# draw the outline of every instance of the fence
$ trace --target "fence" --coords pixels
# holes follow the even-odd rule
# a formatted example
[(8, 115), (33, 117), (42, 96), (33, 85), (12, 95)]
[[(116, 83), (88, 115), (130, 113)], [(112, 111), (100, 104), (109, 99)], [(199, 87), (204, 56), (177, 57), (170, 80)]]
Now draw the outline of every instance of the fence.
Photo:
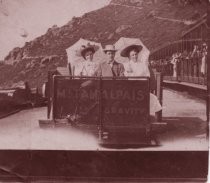
[(194, 39), (190, 40), (182, 40), (174, 42), (167, 44), (160, 48), (159, 48), (152, 52), (150, 59), (151, 67), (157, 71), (162, 73), (164, 77), (165, 80), (180, 81), (198, 84), (202, 85), (206, 85), (207, 84), (206, 80), (207, 76), (207, 46), (205, 42), (203, 40), (199, 39)]

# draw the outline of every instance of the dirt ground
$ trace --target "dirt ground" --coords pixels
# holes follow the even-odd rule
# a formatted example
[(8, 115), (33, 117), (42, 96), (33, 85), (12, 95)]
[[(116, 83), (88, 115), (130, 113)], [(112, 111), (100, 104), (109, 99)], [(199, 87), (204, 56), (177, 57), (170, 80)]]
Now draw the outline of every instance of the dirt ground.
[[(55, 150), (122, 150), (122, 148), (111, 147), (108, 148), (99, 146), (95, 137), (89, 134), (70, 128), (62, 128), (40, 129), (38, 122), (39, 119), (46, 119), (46, 114), (47, 110), (45, 106), (41, 108), (36, 108), (22, 111), (0, 120), (1, 127), (0, 130), (0, 149), (32, 149)], [(185, 93), (177, 92), (169, 89), (165, 89), (163, 95), (163, 121), (168, 123), (166, 130), (159, 135), (159, 140), (161, 144), (159, 146), (129, 147), (123, 148), (123, 150), (148, 151), (172, 151), (176, 150), (180, 151), (193, 151), (208, 150), (208, 141), (206, 138), (206, 110), (205, 101), (191, 97)]]

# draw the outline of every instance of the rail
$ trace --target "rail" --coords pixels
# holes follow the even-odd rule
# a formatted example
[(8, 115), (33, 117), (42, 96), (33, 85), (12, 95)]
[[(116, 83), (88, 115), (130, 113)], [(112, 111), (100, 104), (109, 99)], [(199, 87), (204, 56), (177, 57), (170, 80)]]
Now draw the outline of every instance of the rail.
[(202, 85), (207, 85), (207, 46), (205, 42), (200, 39), (191, 39), (189, 40), (181, 40), (169, 43), (155, 50), (151, 54), (150, 59), (151, 67), (155, 70), (162, 73), (164, 80), (179, 81), (197, 84)]

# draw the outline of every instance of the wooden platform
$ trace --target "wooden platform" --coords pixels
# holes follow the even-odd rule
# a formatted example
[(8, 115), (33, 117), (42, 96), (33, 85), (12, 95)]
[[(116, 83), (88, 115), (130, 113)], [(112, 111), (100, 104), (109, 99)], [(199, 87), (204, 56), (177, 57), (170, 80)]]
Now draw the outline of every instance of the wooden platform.
[(202, 90), (207, 91), (207, 86), (205, 85), (196, 84), (192, 83), (184, 82), (173, 81), (167, 80), (162, 81), (166, 84), (177, 84), (177, 85), (190, 87)]

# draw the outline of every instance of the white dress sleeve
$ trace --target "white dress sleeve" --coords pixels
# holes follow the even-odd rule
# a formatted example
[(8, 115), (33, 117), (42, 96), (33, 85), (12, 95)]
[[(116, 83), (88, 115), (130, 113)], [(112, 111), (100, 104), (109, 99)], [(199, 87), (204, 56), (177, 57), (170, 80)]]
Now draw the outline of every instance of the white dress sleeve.
[(137, 62), (139, 63), (136, 63), (134, 69), (133, 67), (134, 71), (136, 77), (137, 76), (150, 77), (150, 74), (149, 69), (147, 65), (147, 64), (141, 62)]

